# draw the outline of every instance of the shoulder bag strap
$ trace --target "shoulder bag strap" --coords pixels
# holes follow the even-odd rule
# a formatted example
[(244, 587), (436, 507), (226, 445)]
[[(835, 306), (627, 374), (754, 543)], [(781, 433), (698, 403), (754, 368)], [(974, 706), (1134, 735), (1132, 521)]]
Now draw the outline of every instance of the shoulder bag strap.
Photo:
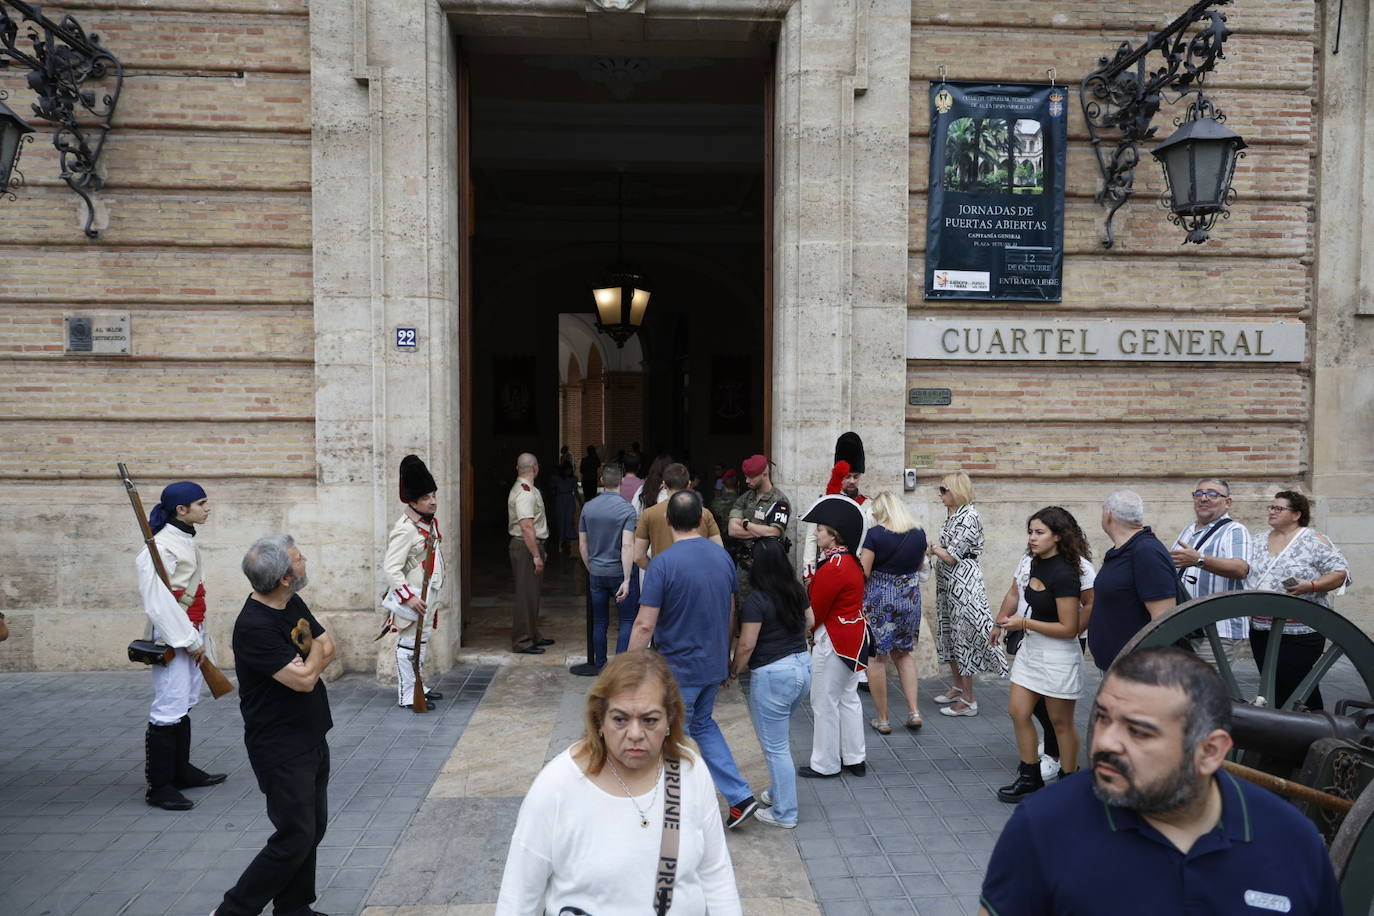
[(659, 916), (665, 916), (671, 906), (678, 858), (681, 822), (681, 792), (680, 761), (670, 759), (665, 761), (664, 776), (664, 798), (663, 827), (653, 904), (654, 912)]
[[(1200, 553), (1203, 546), (1208, 542), (1218, 529), (1228, 522), (1233, 520), (1228, 516), (1224, 516), (1209, 527), (1201, 538), (1191, 545), (1192, 549), (1196, 550)], [(1177, 576), (1181, 582), (1184, 576), (1189, 571), (1189, 567), (1177, 570)]]

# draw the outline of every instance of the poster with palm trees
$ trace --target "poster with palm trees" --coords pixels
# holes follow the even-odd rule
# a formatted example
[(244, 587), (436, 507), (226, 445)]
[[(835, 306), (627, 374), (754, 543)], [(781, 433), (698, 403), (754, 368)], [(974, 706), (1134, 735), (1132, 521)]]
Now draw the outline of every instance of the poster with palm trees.
[(939, 82), (931, 85), (931, 147), (925, 294), (927, 299), (991, 299), (1058, 302), (1061, 298), (1064, 173), (1066, 139), (1065, 88), (1043, 84), (987, 84)]

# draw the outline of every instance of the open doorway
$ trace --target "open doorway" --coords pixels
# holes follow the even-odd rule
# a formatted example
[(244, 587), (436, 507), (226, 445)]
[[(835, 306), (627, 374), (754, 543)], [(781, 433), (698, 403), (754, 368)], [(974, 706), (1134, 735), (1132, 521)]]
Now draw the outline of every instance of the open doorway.
[[(512, 583), (507, 559), (506, 502), (519, 452), (536, 454), (550, 529), (543, 615), (566, 620), (572, 643), (581, 642), (580, 566), (574, 548), (560, 556), (559, 541), (577, 528), (556, 496), (560, 449), (569, 447), (577, 475), (588, 445), (605, 461), (638, 447), (646, 465), (656, 453), (668, 453), (696, 471), (709, 491), (715, 465), (731, 466), (767, 446), (768, 304), (768, 95), (772, 67), (761, 48), (733, 47), (727, 55), (673, 56), (646, 47), (534, 46), (482, 41), (464, 52), (471, 286), (466, 298), (464, 463), (472, 469), (465, 522), (471, 562), (463, 644), (507, 648)], [(623, 258), (641, 272), (652, 295), (642, 327), (623, 347), (596, 329), (591, 290), (617, 260), (617, 233), (623, 238)]]

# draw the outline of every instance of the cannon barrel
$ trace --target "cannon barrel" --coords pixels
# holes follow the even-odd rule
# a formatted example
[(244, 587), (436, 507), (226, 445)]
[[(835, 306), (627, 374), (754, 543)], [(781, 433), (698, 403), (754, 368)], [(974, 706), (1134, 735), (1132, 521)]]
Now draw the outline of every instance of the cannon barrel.
[(1357, 743), (1367, 734), (1353, 718), (1322, 711), (1297, 712), (1254, 706), (1247, 703), (1235, 702), (1232, 711), (1232, 737), (1237, 746), (1301, 764), (1313, 742), (1325, 738), (1339, 738)]

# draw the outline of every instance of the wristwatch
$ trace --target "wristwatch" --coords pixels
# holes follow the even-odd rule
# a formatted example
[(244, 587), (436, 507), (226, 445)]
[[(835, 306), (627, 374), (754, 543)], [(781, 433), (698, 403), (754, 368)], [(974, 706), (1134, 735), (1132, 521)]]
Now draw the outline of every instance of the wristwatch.
[(1201, 554), (1200, 553), (1195, 565), (1199, 568), (1204, 568), (1206, 556)]

